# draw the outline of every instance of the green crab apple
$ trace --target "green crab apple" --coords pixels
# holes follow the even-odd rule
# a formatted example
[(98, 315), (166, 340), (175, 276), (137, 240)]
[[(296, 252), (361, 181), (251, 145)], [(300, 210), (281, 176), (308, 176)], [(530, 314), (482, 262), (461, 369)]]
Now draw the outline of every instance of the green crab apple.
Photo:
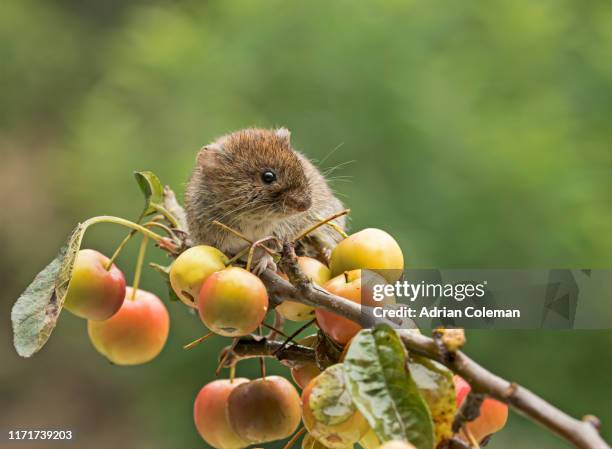
[(198, 301), (198, 308), (200, 317), (204, 324), (212, 331), (220, 335), (231, 337), (237, 337), (247, 335), (255, 331), (262, 322), (268, 309), (268, 296), (265, 286), (258, 277), (246, 270), (238, 267), (229, 267), (210, 275), (201, 288)]
[[(467, 441), (465, 431), (469, 431), (476, 441), (480, 442), (486, 437), (500, 430), (505, 426), (508, 416), (508, 406), (505, 404), (494, 399), (488, 397), (483, 400), (480, 410), (480, 415), (475, 420), (465, 423), (464, 428), (459, 434)], [(461, 405), (471, 390), (471, 386), (461, 377), (455, 374), (454, 379), (456, 394), (456, 398), (457, 408)]]
[(393, 237), (383, 230), (372, 228), (368, 228), (349, 236), (338, 244), (332, 251), (330, 262), (331, 276), (336, 276), (346, 271), (357, 269), (364, 269), (379, 270), (388, 282), (395, 282), (401, 277), (404, 266), (404, 260), (402, 250)]
[(249, 446), (249, 442), (241, 438), (232, 428), (229, 422), (227, 411), (228, 402), (228, 398), (232, 391), (238, 386), (247, 382), (247, 378), (236, 378), (232, 381), (226, 379), (213, 381), (207, 384), (201, 389), (196, 398), (194, 404), (194, 419), (197, 430), (203, 439), (211, 446), (217, 449), (240, 449)]
[(127, 287), (125, 299), (119, 311), (109, 319), (104, 321), (88, 320), (88, 334), (95, 349), (113, 363), (119, 365), (136, 365), (148, 362), (155, 358), (162, 350), (166, 342), (169, 332), (169, 314), (163, 302), (152, 293), (138, 289), (134, 297), (132, 287)]
[[(331, 275), (329, 268), (321, 262), (313, 258), (302, 256), (298, 258), (298, 264), (308, 279), (317, 285), (322, 286), (330, 279)], [(285, 300), (275, 308), (285, 319), (298, 322), (308, 320), (314, 318), (314, 308), (310, 306), (287, 300)]]
[(361, 413), (355, 408), (350, 394), (346, 388), (342, 364), (336, 364), (327, 368), (318, 376), (311, 380), (302, 393), (302, 414), (304, 425), (310, 434), (327, 448), (334, 449), (343, 449), (351, 446), (362, 438), (369, 431), (369, 425)]
[[(328, 292), (345, 298), (361, 305), (371, 307), (378, 306), (382, 306), (395, 303), (395, 298), (391, 296), (387, 296), (381, 301), (375, 301), (373, 297), (373, 292), (371, 286), (375, 284), (384, 284), (386, 281), (383, 277), (373, 272), (367, 272), (366, 286), (362, 283), (362, 276), (363, 270), (358, 269), (345, 272), (331, 279), (324, 287)], [(348, 319), (323, 309), (316, 309), (315, 312), (317, 323), (322, 330), (335, 341), (342, 345), (346, 345), (357, 332), (361, 329), (360, 325)]]
[(174, 291), (181, 301), (190, 307), (197, 308), (197, 300), (202, 285), (207, 278), (213, 273), (224, 269), (229, 259), (219, 249), (205, 245), (199, 245), (188, 249), (179, 255), (178, 257), (172, 264), (169, 275), (171, 285)]
[(252, 443), (263, 443), (283, 439), (288, 437), (295, 432), (301, 420), (300, 397), (295, 388), (288, 380), (279, 376), (266, 376), (266, 377), (238, 385), (230, 394), (228, 400), (228, 415), (231, 426), (240, 437)]
[(109, 262), (108, 258), (97, 251), (90, 249), (82, 249), (77, 254), (72, 275), (64, 303), (64, 307), (76, 316), (91, 320), (106, 320), (115, 314), (120, 308), (125, 298), (126, 284), (123, 274), (113, 263), (108, 271), (106, 268)]

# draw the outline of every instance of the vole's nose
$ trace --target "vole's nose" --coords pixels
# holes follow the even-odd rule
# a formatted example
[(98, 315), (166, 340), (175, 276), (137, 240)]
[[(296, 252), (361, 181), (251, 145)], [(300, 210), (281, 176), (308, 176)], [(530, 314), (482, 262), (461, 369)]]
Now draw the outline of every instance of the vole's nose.
[(308, 210), (311, 206), (312, 202), (310, 197), (302, 196), (298, 197), (293, 197), (289, 198), (287, 202), (290, 207), (295, 210), (299, 212), (303, 212)]

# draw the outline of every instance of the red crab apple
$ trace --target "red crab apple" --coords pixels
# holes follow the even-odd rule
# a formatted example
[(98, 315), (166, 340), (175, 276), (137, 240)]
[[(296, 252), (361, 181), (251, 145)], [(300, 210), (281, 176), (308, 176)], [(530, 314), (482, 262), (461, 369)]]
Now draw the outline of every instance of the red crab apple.
[[(329, 280), (331, 276), (329, 268), (319, 261), (313, 258), (303, 256), (298, 258), (298, 265), (309, 280), (318, 285), (322, 286)], [(287, 300), (285, 300), (275, 308), (285, 319), (293, 321), (305, 321), (314, 318), (314, 308), (310, 306)]]
[(238, 267), (229, 267), (210, 275), (202, 286), (199, 296), (198, 305), (200, 318), (209, 329), (220, 335), (231, 337), (237, 337), (247, 335), (256, 330), (263, 320), (268, 308), (268, 296), (265, 286), (258, 277), (246, 270)]
[(404, 266), (404, 260), (402, 251), (395, 239), (385, 231), (374, 228), (368, 228), (349, 236), (338, 244), (332, 251), (330, 262), (331, 276), (336, 276), (346, 271), (357, 269), (364, 269), (379, 270), (388, 282), (395, 282), (401, 277)]
[(238, 386), (247, 382), (249, 379), (241, 378), (237, 378), (232, 381), (226, 379), (213, 381), (204, 386), (197, 395), (194, 405), (194, 419), (196, 427), (202, 438), (211, 446), (217, 449), (240, 449), (249, 445), (249, 442), (241, 438), (232, 428), (229, 422), (227, 411), (228, 399), (231, 392)]
[[(363, 289), (362, 280), (362, 270), (352, 270), (339, 275), (331, 279), (324, 287), (328, 292), (345, 298), (356, 303), (369, 307), (382, 306), (395, 303), (395, 298), (388, 296), (379, 302), (374, 300), (371, 286), (375, 284), (385, 284), (385, 279), (373, 272), (367, 272), (367, 284)], [(316, 309), (315, 313), (317, 322), (320, 328), (335, 341), (342, 345), (346, 345), (355, 334), (361, 329), (360, 325), (348, 319), (331, 312), (321, 309)]]
[[(342, 364), (336, 364), (327, 368), (318, 376), (311, 380), (302, 393), (302, 413), (304, 425), (310, 434), (327, 448), (334, 449), (342, 449), (350, 447), (364, 436), (370, 428), (362, 414), (354, 407), (350, 393), (346, 389)], [(331, 408), (333, 413), (329, 413)]]
[(166, 342), (169, 331), (169, 314), (164, 304), (158, 297), (151, 293), (140, 289), (136, 291), (136, 296), (132, 298), (132, 287), (127, 287), (126, 292), (126, 297), (119, 311), (109, 319), (104, 321), (88, 321), (88, 331), (90, 339), (95, 349), (113, 363), (119, 365), (136, 365), (148, 362), (155, 358), (162, 350)]
[(211, 274), (224, 269), (228, 260), (226, 256), (218, 249), (207, 245), (199, 245), (188, 249), (179, 255), (178, 257), (172, 264), (169, 275), (171, 285), (174, 291), (181, 301), (190, 307), (197, 308), (196, 302), (203, 283)]
[(293, 379), (298, 386), (303, 389), (314, 377), (318, 376), (321, 372), (316, 363), (308, 362), (303, 363), (299, 363), (292, 367), (291, 371), (291, 375)]
[(296, 430), (301, 420), (300, 397), (295, 388), (288, 380), (279, 376), (268, 376), (266, 377), (241, 384), (232, 391), (228, 400), (228, 411), (229, 421), (235, 432), (242, 438), (253, 443), (263, 443), (287, 438)]
[(116, 313), (122, 305), (125, 297), (126, 285), (123, 273), (113, 264), (109, 270), (105, 269), (110, 259), (97, 251), (89, 249), (82, 249), (77, 254), (72, 275), (64, 303), (64, 307), (76, 316), (91, 320), (106, 320)]
[[(508, 416), (508, 406), (494, 399), (488, 397), (483, 400), (480, 410), (480, 416), (473, 421), (467, 422), (464, 426), (472, 435), (476, 441), (481, 442), (485, 437), (494, 433), (500, 430), (505, 426)], [(454, 379), (456, 395), (457, 408), (461, 405), (471, 390), (471, 387), (464, 379), (455, 374)]]

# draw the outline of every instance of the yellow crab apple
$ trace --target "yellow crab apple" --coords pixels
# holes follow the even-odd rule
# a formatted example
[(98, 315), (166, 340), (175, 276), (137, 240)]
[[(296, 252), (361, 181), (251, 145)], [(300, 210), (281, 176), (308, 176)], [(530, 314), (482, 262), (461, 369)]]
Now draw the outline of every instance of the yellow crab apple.
[(97, 251), (89, 249), (82, 249), (77, 254), (72, 275), (65, 298), (64, 307), (75, 315), (86, 319), (99, 321), (108, 319), (118, 311), (124, 301), (126, 288), (124, 275), (114, 264), (107, 270), (109, 259)]
[(349, 236), (338, 244), (332, 251), (330, 262), (331, 276), (337, 276), (343, 272), (358, 269), (382, 270), (380, 272), (388, 282), (395, 282), (401, 277), (404, 266), (404, 259), (402, 251), (395, 239), (385, 231), (374, 228), (368, 228)]
[(201, 287), (205, 280), (213, 273), (224, 269), (229, 259), (219, 249), (205, 245), (198, 245), (190, 248), (180, 254), (172, 264), (170, 270), (169, 277), (172, 288), (181, 301), (190, 307), (197, 308), (197, 301)]

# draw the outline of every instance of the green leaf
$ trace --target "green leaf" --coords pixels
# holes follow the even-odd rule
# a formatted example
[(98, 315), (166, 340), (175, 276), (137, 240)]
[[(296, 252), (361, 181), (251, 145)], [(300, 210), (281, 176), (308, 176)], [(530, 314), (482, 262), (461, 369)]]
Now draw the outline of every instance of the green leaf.
[(168, 289), (169, 301), (180, 301), (179, 297), (176, 294), (171, 286), (169, 274), (170, 274), (170, 266), (164, 266), (154, 263), (149, 263), (149, 266), (159, 273), (167, 284)]
[(87, 225), (79, 224), (74, 230), (67, 243), (60, 251), (57, 257), (39, 273), (17, 300), (12, 309), (11, 316), (14, 335), (14, 346), (20, 356), (29, 357), (40, 350), (48, 340), (55, 326), (62, 309), (78, 251)]
[(424, 357), (410, 354), (408, 364), (410, 372), (421, 394), (427, 403), (434, 423), (436, 446), (443, 440), (451, 438), (453, 434), (452, 429), (452, 423), (457, 410), (455, 390), (452, 372), (442, 364)]
[(159, 211), (159, 207), (163, 204), (163, 185), (157, 176), (152, 171), (143, 171), (141, 172), (134, 172), (134, 175), (139, 186), (145, 197), (145, 207), (142, 213), (141, 217), (151, 215)]
[(353, 339), (343, 364), (346, 380), (355, 405), (371, 426), (382, 443), (393, 440), (401, 440), (408, 441), (419, 449), (434, 449), (434, 436), (432, 419), (428, 408), (415, 383), (406, 367), (406, 353), (401, 341), (393, 329), (385, 324), (372, 329), (360, 331)]

